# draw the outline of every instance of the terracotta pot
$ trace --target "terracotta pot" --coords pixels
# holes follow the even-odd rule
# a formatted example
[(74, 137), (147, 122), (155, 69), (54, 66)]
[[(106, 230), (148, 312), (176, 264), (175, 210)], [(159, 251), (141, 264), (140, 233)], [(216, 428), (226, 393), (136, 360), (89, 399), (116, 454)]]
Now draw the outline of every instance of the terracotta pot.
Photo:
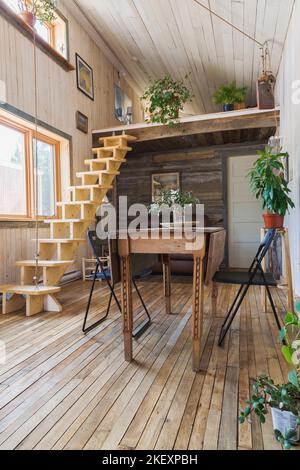
[(246, 109), (246, 104), (244, 103), (235, 103), (234, 106), (234, 110), (241, 110)]
[(36, 23), (36, 17), (31, 13), (27, 11), (24, 11), (19, 13), (19, 17), (29, 26), (33, 29)]
[(267, 229), (274, 229), (283, 228), (284, 226), (284, 216), (281, 216), (277, 214), (271, 214), (266, 213), (268, 214), (263, 214), (263, 216), (266, 230)]

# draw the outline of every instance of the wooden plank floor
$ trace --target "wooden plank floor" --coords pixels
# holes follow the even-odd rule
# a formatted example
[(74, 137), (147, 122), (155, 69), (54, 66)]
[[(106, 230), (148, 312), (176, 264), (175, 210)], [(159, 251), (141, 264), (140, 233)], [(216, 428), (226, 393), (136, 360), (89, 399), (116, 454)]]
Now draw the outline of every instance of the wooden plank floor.
[[(60, 295), (64, 310), (62, 314), (47, 313), (26, 319), (22, 312), (0, 317), (0, 339), (6, 343), (7, 360), (0, 370), (0, 449), (252, 449), (279, 449), (274, 439), (270, 418), (262, 428), (256, 419), (242, 427), (238, 426), (238, 412), (248, 398), (250, 381), (259, 374), (267, 373), (280, 383), (288, 372), (278, 346), (276, 325), (271, 314), (261, 314), (259, 289), (253, 287), (222, 348), (218, 348), (217, 341), (220, 325), (235, 291), (235, 287), (223, 287), (220, 292), (217, 317), (211, 319), (209, 290), (205, 290), (205, 344), (200, 374), (193, 373), (191, 367), (191, 304), (192, 286), (188, 279), (180, 279), (173, 283), (173, 315), (165, 315), (161, 279), (155, 278), (141, 283), (142, 291), (153, 317), (153, 325), (140, 340), (134, 342), (135, 361), (131, 364), (124, 362), (120, 315), (114, 305), (110, 318), (86, 337), (80, 332), (90, 283), (75, 282), (65, 287)], [(98, 318), (104, 312), (108, 297), (104, 284), (98, 284), (91, 318)], [(285, 292), (276, 289), (274, 296), (282, 316), (286, 310)], [(143, 321), (143, 312), (134, 296), (136, 322)]]

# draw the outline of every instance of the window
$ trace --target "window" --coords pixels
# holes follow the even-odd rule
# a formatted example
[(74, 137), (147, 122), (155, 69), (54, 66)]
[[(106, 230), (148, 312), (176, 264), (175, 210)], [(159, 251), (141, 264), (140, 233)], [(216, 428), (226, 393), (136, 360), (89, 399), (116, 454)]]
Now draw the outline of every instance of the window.
[(38, 206), (38, 215), (44, 217), (55, 217), (55, 169), (55, 146), (52, 144), (38, 139), (36, 143), (35, 138), (33, 141), (33, 149), (34, 157), (37, 149), (38, 159), (34, 158), (35, 172), (35, 184), (38, 188), (38, 196), (37, 200)]
[(4, 215), (13, 214), (19, 216), (27, 216), (26, 197), (26, 169), (25, 146), (25, 137), (24, 133), (18, 130), (0, 123), (0, 139), (1, 143), (0, 152), (0, 213)]
[[(51, 218), (57, 215), (56, 203), (60, 197), (59, 143), (39, 133), (35, 141), (35, 135), (32, 129), (24, 127), (0, 117), (0, 218), (7, 220), (31, 220), (35, 218), (36, 207), (37, 205), (39, 218)], [(37, 159), (35, 157), (37, 149)], [(37, 198), (35, 196), (37, 190)]]
[[(56, 11), (56, 17), (54, 21), (50, 23), (42, 22), (37, 20), (35, 26), (35, 30), (38, 36), (46, 42), (55, 50), (65, 58), (68, 59), (68, 47), (67, 40), (68, 32), (67, 34), (68, 26), (67, 21), (62, 14), (58, 11)], [(3, 0), (17, 15), (20, 11), (19, 4), (19, 0)]]

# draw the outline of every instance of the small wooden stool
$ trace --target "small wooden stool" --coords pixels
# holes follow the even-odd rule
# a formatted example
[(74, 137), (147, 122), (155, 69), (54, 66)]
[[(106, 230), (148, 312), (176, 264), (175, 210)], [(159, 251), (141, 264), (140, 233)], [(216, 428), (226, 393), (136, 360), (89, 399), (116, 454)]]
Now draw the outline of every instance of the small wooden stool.
[[(277, 287), (287, 290), (288, 298), (288, 307), (289, 311), (295, 313), (294, 300), (293, 284), (290, 251), (289, 238), (288, 229), (285, 228), (281, 229), (277, 229), (277, 233), (281, 236), (283, 243), (284, 269), (285, 272), (283, 278), (283, 282)], [(268, 303), (267, 298), (266, 291), (263, 287), (261, 291), (262, 303), (263, 312), (267, 312), (268, 308)], [(263, 239), (267, 230), (264, 227), (261, 231), (261, 239)], [(267, 267), (266, 264), (266, 259), (265, 259), (262, 266), (265, 271)]]

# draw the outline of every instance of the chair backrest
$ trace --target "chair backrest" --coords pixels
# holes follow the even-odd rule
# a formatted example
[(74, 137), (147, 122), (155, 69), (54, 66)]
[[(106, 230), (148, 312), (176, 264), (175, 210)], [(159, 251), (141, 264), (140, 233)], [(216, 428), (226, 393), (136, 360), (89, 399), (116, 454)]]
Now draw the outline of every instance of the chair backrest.
[(102, 255), (102, 249), (103, 243), (97, 236), (96, 231), (90, 230), (88, 232), (88, 237), (93, 253), (96, 258), (100, 258)]
[(254, 268), (255, 264), (261, 265), (261, 264), (263, 260), (267, 254), (275, 237), (276, 233), (276, 229), (269, 229), (266, 234), (260, 245), (256, 255), (250, 268), (250, 272)]
[(214, 276), (219, 269), (224, 260), (225, 254), (226, 233), (225, 229), (221, 231), (210, 234), (208, 255), (206, 272), (205, 279), (205, 285), (208, 286), (211, 282)]

